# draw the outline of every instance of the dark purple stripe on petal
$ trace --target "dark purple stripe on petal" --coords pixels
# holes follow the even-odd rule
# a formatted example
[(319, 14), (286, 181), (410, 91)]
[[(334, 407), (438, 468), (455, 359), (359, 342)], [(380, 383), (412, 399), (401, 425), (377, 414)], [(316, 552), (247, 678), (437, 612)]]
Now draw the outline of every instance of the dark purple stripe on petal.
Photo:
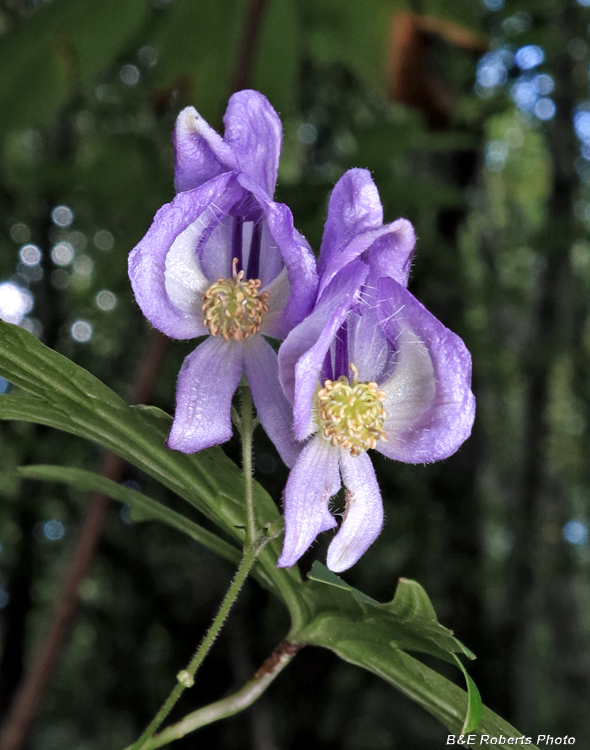
[[(238, 273), (242, 270), (242, 265), (243, 259), (242, 252), (243, 230), (243, 216), (236, 216), (233, 218), (232, 237), (232, 257), (231, 262), (233, 266), (233, 259), (237, 259), (236, 269)], [(227, 276), (231, 276), (231, 268)]]
[(260, 221), (257, 221), (254, 225), (252, 234), (250, 250), (248, 261), (248, 266), (246, 274), (246, 278), (251, 279), (258, 279), (260, 271), (260, 255), (261, 247), (262, 225)]
[(330, 350), (328, 350), (322, 368), (321, 380), (323, 384), (327, 380), (335, 380), (332, 364), (332, 355)]
[(348, 340), (348, 330), (347, 321), (345, 320), (337, 333), (335, 341), (335, 353), (334, 380), (343, 375), (348, 377), (349, 369)]

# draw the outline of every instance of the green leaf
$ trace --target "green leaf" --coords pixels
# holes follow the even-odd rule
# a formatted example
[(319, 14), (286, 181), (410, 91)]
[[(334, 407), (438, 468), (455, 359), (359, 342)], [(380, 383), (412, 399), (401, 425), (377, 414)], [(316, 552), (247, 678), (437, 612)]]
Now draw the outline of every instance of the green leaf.
[(174, 511), (163, 504), (139, 492), (90, 471), (59, 466), (37, 465), (18, 468), (18, 473), (21, 477), (63, 483), (85, 492), (99, 492), (131, 507), (130, 518), (135, 521), (158, 520), (186, 534), (218, 555), (234, 563), (238, 563), (242, 556), (240, 550), (220, 538), (179, 513)]
[[(246, 520), (243, 500), (245, 484), (240, 470), (218, 447), (190, 456), (167, 448), (165, 442), (172, 418), (155, 408), (131, 407), (87, 371), (48, 348), (23, 329), (0, 321), (0, 375), (26, 392), (0, 396), (0, 419), (16, 419), (48, 425), (93, 441), (119, 455), (162, 483), (216, 523), (228, 534), (242, 542)], [(297, 599), (292, 588), (300, 578), (296, 568), (278, 570), (275, 565), (279, 552), (279, 540), (272, 540), (263, 550), (254, 568), (254, 575), (288, 604), (291, 611), (298, 611)], [(254, 500), (259, 525), (281, 521), (278, 509), (270, 497), (258, 483), (254, 483)]]
[(457, 664), (462, 671), (466, 680), (468, 696), (468, 706), (463, 726), (461, 730), (461, 734), (466, 734), (476, 729), (481, 722), (483, 710), (483, 706), (478, 688), (468, 673), (459, 658), (455, 657)]
[[(52, 426), (93, 441), (122, 456), (179, 495), (241, 542), (245, 521), (242, 474), (220, 449), (212, 449), (190, 456), (164, 448), (171, 418), (154, 407), (130, 407), (89, 373), (46, 347), (24, 330), (0, 321), (0, 375), (19, 387), (20, 392), (0, 396), (0, 418), (22, 420)], [(285, 602), (291, 616), (290, 641), (327, 647), (346, 660), (374, 672), (423, 706), (455, 733), (475, 727), (482, 707), (475, 685), (466, 674), (468, 694), (405, 652), (428, 653), (456, 664), (456, 653), (471, 653), (445, 628), (439, 624), (426, 594), (418, 583), (402, 579), (392, 602), (383, 605), (353, 588), (318, 562), (313, 567), (310, 580), (303, 584), (295, 566), (289, 569), (276, 569), (280, 543), (276, 538), (265, 546), (252, 572), (259, 580)], [(23, 475), (63, 482), (82, 489), (100, 491), (131, 505), (141, 517), (158, 519), (188, 534), (229, 560), (237, 551), (230, 545), (157, 502), (102, 477), (81, 470), (42, 466), (23, 469)], [(261, 486), (254, 482), (255, 507), (259, 526), (280, 524), (281, 518), (275, 505)], [(484, 707), (478, 731), (495, 736), (520, 737), (520, 733)]]
[[(482, 705), (478, 690), (455, 653), (462, 652), (475, 659), (473, 654), (454, 637), (451, 632), (438, 623), (434, 608), (422, 586), (415, 581), (400, 579), (394, 598), (390, 603), (381, 604), (350, 586), (320, 563), (316, 561), (309, 576), (312, 581), (334, 588), (340, 598), (347, 597), (354, 600), (355, 608), (346, 607), (345, 602), (340, 602), (338, 608), (340, 616), (326, 614), (325, 609), (315, 617), (304, 632), (316, 642), (324, 637), (333, 645), (338, 639), (344, 642), (353, 641), (359, 645), (369, 642), (390, 647), (393, 661), (398, 661), (398, 650), (413, 650), (428, 653), (458, 665), (465, 675), (468, 691), (467, 707), (462, 725), (472, 731), (480, 721)], [(364, 615), (360, 619), (354, 610), (358, 605)], [(342, 616), (347, 609), (350, 613), (350, 618), (347, 622)], [(364, 653), (361, 645), (359, 653)]]
[[(469, 698), (466, 692), (438, 673), (403, 651), (369, 639), (362, 641), (332, 639), (328, 642), (316, 643), (331, 649), (344, 660), (369, 670), (394, 686), (437, 718), (452, 733), (458, 735), (463, 732), (470, 709)], [(523, 737), (522, 733), (484, 706), (481, 721), (475, 731), (477, 735), (487, 734), (491, 737)], [(538, 750), (534, 745), (528, 745), (533, 750)]]
[(348, 592), (359, 602), (368, 603), (377, 605), (380, 603), (356, 589), (352, 587), (322, 564), (318, 561), (314, 561), (312, 568), (307, 577), (311, 580), (327, 584)]
[[(425, 590), (418, 582), (400, 577), (394, 598), (391, 602), (378, 605), (383, 609), (390, 612), (403, 620), (416, 624), (437, 623), (437, 617), (433, 606)], [(460, 651), (471, 659), (476, 659), (475, 655), (457, 639), (453, 638)]]
[(367, 624), (372, 628), (372, 638), (390, 644), (395, 648), (427, 653), (455, 664), (454, 654), (467, 651), (448, 629), (438, 623), (434, 610), (423, 588), (416, 582), (402, 579), (392, 603), (381, 604), (350, 586), (320, 563), (315, 561), (310, 576), (312, 582), (306, 588), (307, 599), (310, 609), (309, 620), (305, 630), (306, 637), (317, 638), (336, 631), (341, 638), (356, 635), (363, 641)]
[[(473, 654), (456, 639), (451, 632), (437, 622), (435, 611), (424, 589), (415, 581), (400, 578), (394, 599), (382, 605), (351, 586), (316, 561), (309, 576), (311, 580), (303, 588), (307, 604), (306, 621), (303, 628), (290, 634), (292, 640), (329, 648), (345, 660), (369, 670), (388, 681), (435, 716), (454, 734), (477, 731), (491, 736), (520, 737), (521, 733), (483, 706), (477, 687), (458, 658), (457, 653), (464, 653), (473, 658)], [(458, 666), (466, 677), (467, 693), (410, 655), (406, 651), (429, 653)]]

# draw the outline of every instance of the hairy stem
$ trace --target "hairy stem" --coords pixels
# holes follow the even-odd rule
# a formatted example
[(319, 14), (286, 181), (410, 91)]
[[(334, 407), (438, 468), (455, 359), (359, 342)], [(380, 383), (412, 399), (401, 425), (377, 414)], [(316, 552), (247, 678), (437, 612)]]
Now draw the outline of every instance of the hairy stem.
[(242, 401), (240, 422), (241, 422), (240, 430), (242, 442), (242, 462), (245, 486), (245, 499), (247, 516), (246, 537), (245, 547), (247, 548), (255, 543), (256, 535), (256, 524), (253, 499), (253, 472), (252, 449), (252, 437), (254, 428), (252, 411), (253, 407), (251, 391), (248, 386), (243, 386), (241, 390), (242, 394)]
[(189, 714), (175, 724), (168, 727), (159, 734), (153, 736), (144, 746), (144, 750), (155, 750), (200, 728), (220, 720), (234, 715), (248, 708), (259, 698), (278, 675), (291, 661), (301, 646), (282, 641), (252, 678), (240, 690), (225, 698), (203, 707)]
[(252, 436), (254, 427), (252, 411), (253, 407), (250, 389), (246, 385), (242, 389), (242, 409), (239, 423), (242, 442), (242, 455), (246, 512), (247, 521), (243, 557), (215, 618), (186, 669), (178, 673), (177, 678), (178, 682), (154, 718), (134, 745), (131, 750), (143, 750), (153, 746), (149, 744), (158, 728), (172, 709), (186, 688), (190, 688), (194, 683), (194, 676), (211, 648), (225, 621), (259, 553), (270, 538), (268, 535), (258, 535), (256, 525), (253, 500), (252, 457)]

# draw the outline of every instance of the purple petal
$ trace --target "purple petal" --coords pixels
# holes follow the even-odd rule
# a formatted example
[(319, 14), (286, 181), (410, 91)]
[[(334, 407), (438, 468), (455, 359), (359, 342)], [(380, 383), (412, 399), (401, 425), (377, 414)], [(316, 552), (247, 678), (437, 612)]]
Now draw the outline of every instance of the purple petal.
[[(205, 220), (210, 223), (209, 229), (210, 233), (205, 242), (200, 243), (198, 250), (199, 260), (204, 273), (211, 282), (221, 278), (230, 278), (232, 274), (232, 234), (234, 217), (230, 216), (220, 217), (216, 208), (211, 208)], [(210, 224), (214, 224), (211, 232)]]
[(475, 413), (475, 400), (471, 391), (471, 357), (462, 340), (450, 331), (418, 302), (411, 294), (392, 279), (383, 278), (378, 281), (379, 302), (378, 311), (384, 333), (397, 349), (397, 359), (391, 376), (379, 384), (386, 393), (385, 407), (387, 414), (384, 428), (388, 435), (388, 442), (378, 442), (377, 450), (391, 458), (409, 463), (424, 463), (443, 459), (454, 453), (470, 435)]
[(362, 169), (350, 169), (338, 180), (331, 194), (318, 263), (318, 272), (322, 274), (334, 253), (338, 254), (352, 238), (365, 231), (381, 227), (383, 220), (383, 211), (378, 191), (368, 170)]
[[(280, 325), (276, 337), (285, 338), (289, 332), (311, 312), (315, 301), (318, 283), (315, 258), (307, 241), (294, 227), (292, 214), (286, 205), (267, 200), (256, 184), (250, 179), (242, 175), (238, 178), (240, 184), (254, 195), (263, 210), (272, 241), (266, 247), (266, 253), (279, 253), (287, 269), (290, 287), (289, 301), (285, 307)], [(277, 261), (270, 258), (265, 263)]]
[(242, 342), (226, 341), (220, 337), (210, 337), (202, 343), (186, 358), (180, 371), (177, 384), (175, 417), (166, 446), (185, 453), (193, 453), (226, 441), (232, 436), (231, 411), (232, 397), (239, 383), (242, 372)]
[(366, 277), (368, 269), (364, 263), (358, 261), (347, 266), (338, 276), (330, 286), (312, 313), (288, 335), (279, 352), (279, 376), (283, 390), (288, 398), (294, 405), (294, 425), (296, 438), (304, 440), (313, 430), (311, 419), (314, 393), (319, 382), (323, 364), (327, 353), (339, 329), (356, 300), (356, 296)]
[[(177, 240), (184, 248), (181, 256), (186, 257), (185, 246), (191, 232), (180, 237), (191, 225), (199, 226), (213, 216), (211, 206), (222, 212), (229, 209), (241, 191), (236, 185), (233, 175), (229, 173), (215, 178), (199, 188), (178, 194), (172, 202), (163, 206), (157, 213), (149, 230), (129, 256), (129, 275), (136, 299), (143, 313), (154, 326), (170, 337), (180, 339), (191, 338), (205, 334), (200, 311), (200, 298), (195, 298), (195, 312), (186, 311), (185, 296), (179, 291), (177, 275), (168, 270), (170, 289), (176, 303), (171, 299), (166, 287), (166, 263), (168, 255)], [(187, 285), (196, 289), (201, 282), (194, 279)]]
[(363, 305), (357, 310), (352, 312), (347, 319), (348, 327), (348, 348), (350, 361), (356, 365), (359, 371), (359, 378), (363, 381), (372, 381), (379, 382), (386, 372), (389, 362), (391, 348), (381, 328), (377, 314), (376, 289), (371, 280), (370, 273), (361, 293)]
[(267, 206), (267, 220), (270, 231), (281, 252), (288, 273), (290, 286), (290, 295), (289, 300), (283, 312), (283, 324), (282, 339), (311, 312), (316, 298), (318, 281), (316, 267), (316, 262), (310, 247), (304, 237), (294, 228), (292, 215), (288, 207), (284, 204), (272, 203)]
[(389, 276), (405, 287), (407, 287), (416, 240), (414, 228), (408, 220), (401, 218), (383, 227), (385, 231), (372, 245), (367, 254), (367, 261), (371, 268), (371, 272), (378, 277)]
[(328, 510), (329, 500), (340, 488), (340, 477), (338, 467), (338, 449), (334, 449), (323, 437), (318, 435), (306, 445), (290, 473), (284, 493), (285, 538), (282, 552), (277, 567), (291, 567), (309, 547), (319, 533), (335, 527), (337, 523)]
[(185, 107), (178, 116), (172, 138), (175, 149), (175, 185), (178, 192), (194, 189), (217, 176), (227, 171), (236, 170), (237, 163), (230, 148), (216, 131), (212, 129), (193, 107)]
[(267, 303), (268, 311), (265, 315), (261, 327), (261, 333), (270, 337), (278, 339), (283, 338), (284, 320), (283, 315), (283, 311), (288, 301), (290, 293), (290, 287), (287, 269), (283, 269), (270, 284), (261, 288), (261, 291), (266, 291), (269, 295)]
[(346, 509), (342, 525), (329, 546), (327, 557), (327, 567), (334, 572), (341, 572), (349, 568), (360, 558), (381, 532), (383, 524), (383, 507), (381, 495), (371, 460), (366, 452), (353, 458), (345, 449), (340, 449), (339, 460), (343, 483), (346, 489)]
[(293, 417), (292, 408), (283, 393), (279, 384), (277, 354), (261, 335), (256, 335), (244, 342), (244, 369), (253, 397), (257, 412), (263, 427), (277, 449), (284, 463), (290, 468), (294, 465), (301, 451), (301, 447), (295, 439), (293, 431)]
[(278, 115), (265, 97), (257, 91), (244, 90), (238, 92), (231, 97), (224, 117), (225, 131), (224, 140), (230, 148), (239, 166), (239, 170), (263, 188), (268, 199), (272, 198), (276, 183), (282, 139), (282, 126)]
[(363, 232), (354, 236), (349, 243), (337, 252), (330, 254), (320, 279), (319, 295), (321, 295), (326, 287), (337, 273), (346, 265), (366, 253), (365, 259), (371, 267), (372, 271), (377, 272), (379, 276), (384, 275), (390, 276), (403, 285), (407, 285), (415, 242), (415, 234), (411, 223), (405, 219), (398, 219), (390, 224)]

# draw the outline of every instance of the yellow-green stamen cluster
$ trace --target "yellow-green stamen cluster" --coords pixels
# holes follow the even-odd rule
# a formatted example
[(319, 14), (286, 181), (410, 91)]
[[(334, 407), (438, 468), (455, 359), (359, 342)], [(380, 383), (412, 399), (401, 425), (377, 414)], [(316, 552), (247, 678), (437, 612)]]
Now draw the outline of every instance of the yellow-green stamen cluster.
[(260, 329), (264, 316), (268, 311), (267, 301), (269, 297), (268, 292), (260, 292), (261, 281), (257, 279), (244, 280), (244, 271), (236, 272), (237, 260), (233, 259), (233, 278), (220, 278), (209, 287), (203, 295), (202, 311), (204, 315), (203, 322), (213, 336), (220, 335), (226, 340), (234, 339), (239, 341), (257, 333)]
[(382, 428), (386, 417), (386, 412), (382, 405), (386, 395), (375, 382), (358, 382), (358, 369), (351, 362), (350, 367), (354, 375), (352, 384), (346, 376), (340, 376), (337, 381), (326, 380), (323, 387), (318, 393), (317, 397), (319, 425), (325, 437), (335, 446), (340, 446), (349, 451), (352, 456), (356, 456), (371, 448), (375, 448), (378, 440), (387, 440), (387, 435)]

